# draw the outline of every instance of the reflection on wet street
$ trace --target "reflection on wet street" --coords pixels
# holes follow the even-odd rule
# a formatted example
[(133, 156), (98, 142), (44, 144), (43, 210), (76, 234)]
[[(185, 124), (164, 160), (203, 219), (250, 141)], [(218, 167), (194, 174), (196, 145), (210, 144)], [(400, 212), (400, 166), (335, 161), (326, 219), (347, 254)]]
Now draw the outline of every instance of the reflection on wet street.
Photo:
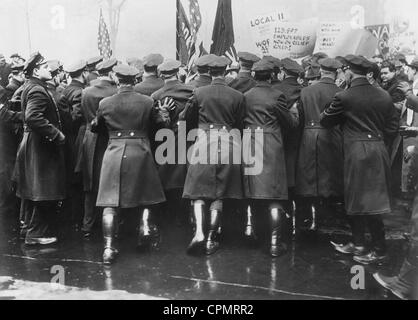
[[(27, 247), (19, 239), (14, 220), (2, 213), (0, 224), (0, 299), (48, 299), (52, 297), (68, 299), (78, 298), (83, 299), (97, 298), (144, 299), (164, 298), (173, 299), (365, 299), (394, 299), (390, 295), (379, 288), (371, 276), (377, 267), (366, 267), (365, 290), (353, 290), (351, 286), (352, 274), (351, 267), (355, 265), (351, 258), (335, 253), (329, 243), (329, 239), (347, 241), (347, 236), (342, 233), (338, 235), (323, 231), (317, 238), (303, 237), (292, 243), (287, 254), (279, 258), (273, 259), (268, 256), (267, 249), (262, 246), (257, 248), (249, 246), (243, 241), (239, 228), (225, 227), (221, 250), (213, 256), (194, 257), (186, 255), (185, 250), (190, 239), (190, 229), (186, 226), (180, 226), (173, 221), (166, 221), (162, 226), (162, 244), (159, 251), (147, 252), (137, 252), (135, 248), (135, 229), (123, 233), (119, 242), (120, 254), (115, 264), (106, 268), (102, 263), (102, 240), (99, 235), (91, 240), (85, 240), (80, 232), (67, 231), (57, 246), (42, 248)], [(394, 236), (389, 240), (390, 260), (378, 269), (393, 275), (399, 270), (405, 248), (405, 241)], [(59, 291), (49, 283), (55, 274), (50, 271), (55, 266), (62, 266), (65, 271), (65, 291)]]

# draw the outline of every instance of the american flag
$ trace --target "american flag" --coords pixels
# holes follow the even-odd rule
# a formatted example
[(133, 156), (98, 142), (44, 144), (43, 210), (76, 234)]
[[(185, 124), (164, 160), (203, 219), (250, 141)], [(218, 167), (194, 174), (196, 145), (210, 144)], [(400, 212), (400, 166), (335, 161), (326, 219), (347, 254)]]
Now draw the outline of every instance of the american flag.
[(105, 59), (109, 59), (112, 55), (111, 42), (108, 30), (102, 12), (102, 8), (100, 11), (99, 25), (98, 38), (98, 47), (101, 57), (102, 55)]
[(197, 0), (190, 0), (189, 8), (190, 20), (192, 34), (195, 40), (202, 23), (202, 17), (200, 12), (200, 8)]

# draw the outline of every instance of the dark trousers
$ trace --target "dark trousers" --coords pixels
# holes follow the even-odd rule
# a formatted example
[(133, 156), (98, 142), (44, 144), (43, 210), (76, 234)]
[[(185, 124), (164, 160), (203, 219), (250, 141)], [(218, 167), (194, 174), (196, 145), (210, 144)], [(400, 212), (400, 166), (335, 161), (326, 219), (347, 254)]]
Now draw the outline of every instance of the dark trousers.
[(351, 225), (354, 243), (357, 246), (365, 246), (366, 241), (365, 237), (367, 228), (371, 236), (371, 245), (372, 249), (381, 254), (385, 253), (386, 251), (385, 230), (382, 215), (361, 215), (350, 217), (350, 223)]
[(29, 200), (25, 200), (24, 203), (25, 219), (26, 239), (40, 238), (53, 236), (53, 234), (55, 231), (54, 225), (56, 222), (57, 212), (58, 206), (58, 202), (54, 201), (35, 202)]
[(96, 207), (97, 193), (98, 192), (85, 192), (84, 197), (84, 214), (82, 231), (87, 232), (91, 232), (101, 214), (103, 210), (104, 209)]

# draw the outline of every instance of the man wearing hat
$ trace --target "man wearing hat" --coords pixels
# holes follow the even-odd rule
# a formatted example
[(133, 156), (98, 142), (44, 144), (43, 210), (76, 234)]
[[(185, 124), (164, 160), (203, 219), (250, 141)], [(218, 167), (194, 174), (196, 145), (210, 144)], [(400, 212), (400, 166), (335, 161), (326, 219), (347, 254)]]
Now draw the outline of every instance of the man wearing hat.
[(88, 72), (87, 80), (87, 84), (90, 85), (92, 81), (96, 80), (98, 77), (98, 73), (96, 69), (96, 67), (99, 63), (103, 61), (103, 57), (101, 56), (96, 56), (87, 60), (87, 64), (86, 69)]
[(161, 54), (151, 54), (143, 58), (144, 68), (143, 81), (135, 86), (135, 91), (139, 93), (143, 94), (147, 96), (150, 96), (156, 91), (164, 86), (164, 81), (158, 77), (158, 71), (157, 69), (159, 65), (163, 63), (164, 59)]
[(239, 61), (240, 65), (240, 70), (237, 76), (237, 78), (232, 81), (228, 84), (230, 87), (243, 93), (247, 92), (249, 90), (254, 87), (256, 83), (251, 74), (251, 69), (254, 63), (260, 60), (260, 58), (253, 54), (246, 52), (238, 52)]
[[(168, 110), (164, 110), (168, 116), (166, 127), (170, 129), (174, 134), (175, 138), (175, 143), (176, 155), (178, 155), (179, 135), (180, 126), (183, 126), (183, 130), (186, 130), (185, 123), (179, 121), (179, 115), (184, 109), (187, 102), (192, 97), (194, 86), (184, 84), (178, 80), (178, 72), (182, 62), (173, 60), (167, 60), (157, 68), (160, 74), (165, 83), (164, 87), (154, 92), (151, 96), (157, 108), (166, 100), (171, 100), (173, 104), (172, 109)], [(175, 215), (179, 218), (187, 211), (182, 201), (183, 188), (187, 172), (187, 163), (181, 164), (176, 161), (176, 164), (163, 164), (159, 165), (158, 169), (160, 177), (165, 193), (167, 200), (167, 207), (170, 211), (170, 214)], [(202, 79), (197, 78), (199, 84)], [(165, 145), (160, 145), (158, 149)]]
[[(288, 58), (286, 58), (281, 61), (282, 66), (283, 80), (272, 87), (284, 93), (286, 97), (288, 105), (288, 109), (292, 108), (299, 99), (301, 91), (303, 87), (297, 80), (304, 71), (302, 67), (295, 61)], [(284, 143), (286, 152), (287, 178), (287, 183), (290, 190), (289, 199), (290, 201), (294, 201), (294, 193), (297, 155), (301, 133), (301, 128), (295, 128), (285, 133)]]
[(6, 62), (6, 60), (3, 54), (0, 54), (0, 87), (1, 85), (4, 89), (8, 84), (8, 78), (11, 72), (11, 68), (12, 66)]
[(108, 137), (105, 133), (99, 135), (91, 131), (91, 123), (95, 118), (100, 103), (104, 98), (112, 96), (117, 93), (117, 88), (113, 78), (114, 73), (113, 70), (117, 63), (116, 59), (112, 58), (97, 65), (98, 78), (92, 82), (90, 86), (83, 90), (81, 101), (81, 110), (85, 124), (86, 129), (82, 141), (82, 148), (78, 151), (75, 171), (81, 173), (83, 180), (84, 202), (84, 214), (82, 230), (85, 238), (89, 238), (94, 230), (98, 218), (101, 214), (101, 209), (96, 207), (96, 203), (99, 184), (100, 174), (103, 157), (108, 144)]
[(212, 79), (209, 73), (208, 63), (211, 57), (211, 55), (206, 55), (199, 57), (196, 61), (197, 70), (197, 74), (198, 74), (196, 78), (187, 84), (195, 88), (197, 88), (209, 85), (212, 81)]
[[(150, 138), (149, 134), (159, 118), (152, 99), (134, 91), (134, 82), (139, 70), (125, 65), (119, 65), (112, 68), (116, 75), (119, 89), (117, 94), (103, 99), (100, 103), (92, 129), (100, 134), (108, 134), (110, 139), (104, 155), (101, 171), (97, 201), (97, 206), (104, 208), (103, 215), (103, 225), (104, 249), (103, 260), (105, 264), (111, 264), (117, 256), (117, 250), (115, 244), (115, 235), (118, 215), (124, 213), (125, 209), (136, 209), (141, 220), (147, 220), (153, 205), (157, 205), (165, 201), (164, 193), (150, 146)], [(163, 104), (162, 108), (169, 107)]]
[(282, 68), (281, 60), (275, 57), (271, 56), (265, 56), (262, 58), (266, 59), (271, 62), (274, 66), (272, 79), (270, 81), (273, 86), (274, 86), (281, 82), (281, 79), (279, 79), (279, 75), (281, 72), (281, 66)]
[[(247, 147), (243, 147), (245, 159), (245, 152), (252, 152), (251, 144), (258, 144), (254, 134), (255, 130), (263, 130), (263, 148), (261, 157), (263, 165), (260, 175), (243, 175), (245, 197), (249, 200), (251, 216), (256, 208), (263, 210), (254, 217), (259, 217), (263, 213), (268, 215), (271, 227), (269, 237), (270, 253), (273, 258), (284, 254), (287, 248), (282, 235), (286, 218), (284, 207), (288, 197), (288, 191), (285, 158), (282, 133), (298, 125), (297, 117), (294, 117), (287, 107), (287, 101), (284, 93), (272, 88), (270, 82), (274, 69), (274, 64), (265, 58), (254, 64), (252, 70), (255, 74), (256, 86), (245, 93), (246, 109), (246, 115), (244, 119), (244, 129), (253, 131)], [(256, 232), (257, 235), (263, 232)]]
[[(344, 145), (344, 186), (345, 206), (353, 234), (353, 241), (345, 245), (333, 244), (338, 252), (354, 256), (355, 261), (363, 264), (367, 264), (380, 262), (386, 258), (385, 232), (382, 215), (391, 213), (390, 188), (390, 162), (388, 147), (385, 143), (391, 140), (397, 133), (399, 126), (397, 112), (389, 95), (381, 90), (372, 86), (368, 81), (366, 76), (371, 64), (366, 58), (359, 56), (350, 56), (346, 58), (350, 70), (350, 88), (336, 94), (331, 104), (321, 115), (320, 124), (326, 128), (331, 128), (339, 124), (342, 128)], [(368, 227), (372, 241), (368, 250), (366, 249), (365, 232)]]
[(83, 208), (82, 203), (82, 197), (81, 176), (74, 173), (78, 153), (81, 147), (85, 129), (85, 121), (81, 112), (81, 101), (82, 91), (86, 86), (88, 73), (86, 69), (86, 63), (83, 59), (69, 66), (66, 70), (71, 78), (71, 82), (63, 91), (59, 99), (58, 104), (61, 111), (66, 113), (66, 119), (71, 118), (71, 124), (67, 120), (64, 129), (64, 133), (67, 137), (66, 149), (67, 148), (68, 161), (72, 164), (68, 166), (69, 174), (69, 178), (68, 185), (71, 190), (70, 194), (71, 198), (67, 204), (72, 205), (68, 210), (71, 214), (72, 221), (77, 228), (81, 224)]
[(142, 78), (144, 71), (144, 64), (142, 60), (138, 58), (132, 57), (131, 58), (127, 58), (126, 61), (128, 65), (136, 68), (137, 70), (138, 68), (139, 73), (136, 78), (136, 84), (142, 82)]
[[(410, 89), (409, 81), (414, 83), (414, 71), (412, 69), (409, 74), (410, 77), (407, 82), (401, 80), (396, 74), (394, 63), (388, 62), (384, 62), (382, 68), (383, 88), (390, 94), (398, 110), (400, 119), (399, 122), (400, 127), (415, 127), (418, 123), (418, 114), (412, 109), (408, 108), (405, 100)], [(404, 197), (411, 198), (411, 190), (408, 190), (408, 177), (410, 169), (409, 164), (404, 161), (404, 155), (409, 146), (415, 145), (416, 137), (404, 137), (398, 134), (394, 140), (391, 149), (392, 179), (393, 183), (392, 184), (394, 195)], [(411, 64), (413, 69), (413, 65), (417, 63), (414, 60)], [(415, 94), (417, 94), (418, 90), (415, 90)]]
[(2, 165), (0, 168), (0, 210), (3, 212), (12, 212), (14, 213), (18, 211), (17, 201), (12, 185), (12, 176), (16, 158), (17, 148), (20, 141), (19, 129), (21, 128), (22, 118), (16, 115), (21, 114), (20, 105), (13, 104), (10, 100), (17, 89), (22, 86), (25, 80), (23, 73), (24, 65), (17, 65), (12, 67), (12, 72), (10, 76), (8, 85), (4, 88), (0, 86), (0, 162)]
[(325, 107), (331, 103), (335, 94), (342, 90), (335, 83), (337, 72), (342, 66), (337, 60), (330, 58), (319, 60), (320, 68), (320, 79), (317, 83), (307, 87), (302, 90), (298, 109), (302, 111), (303, 129), (299, 149), (296, 170), (296, 196), (303, 198), (304, 206), (308, 209), (304, 212), (298, 211), (298, 215), (296, 221), (296, 225), (299, 230), (307, 227), (314, 231), (318, 228), (318, 219), (315, 219), (319, 204), (322, 199), (338, 198), (343, 196), (343, 148), (341, 131), (337, 128), (326, 129), (320, 125), (320, 114), (324, 111)]
[(26, 202), (25, 228), (26, 234), (25, 245), (46, 245), (56, 242), (57, 238), (53, 236), (54, 232), (51, 228), (58, 208), (58, 202), (66, 199), (66, 176), (64, 152), (64, 146), (66, 138), (62, 131), (62, 124), (58, 109), (52, 97), (48, 92), (46, 81), (52, 79), (48, 64), (45, 63), (43, 57), (38, 53), (34, 53), (25, 65), (24, 71), (29, 79), (22, 93), (22, 109), (24, 116), (25, 133), (17, 155), (16, 173), (17, 181), (17, 195)]
[[(194, 209), (195, 234), (188, 248), (189, 253), (199, 252), (204, 248), (207, 255), (215, 253), (219, 246), (218, 231), (220, 224), (220, 219), (223, 209), (224, 200), (231, 199), (243, 199), (241, 165), (232, 163), (234, 150), (240, 149), (240, 143), (234, 135), (242, 129), (245, 112), (245, 100), (243, 94), (227, 86), (225, 79), (225, 72), (230, 60), (224, 57), (213, 56), (208, 65), (213, 80), (211, 85), (199, 88), (195, 90), (192, 97), (179, 119), (196, 124), (200, 130), (200, 134), (193, 147), (193, 152), (188, 169), (184, 188), (183, 197), (194, 201), (193, 205)], [(229, 153), (223, 152), (223, 157), (230, 157), (226, 159), (218, 159), (221, 145), (217, 139), (206, 139), (213, 130), (227, 131), (234, 138), (229, 140), (228, 147)], [(208, 159), (203, 159), (203, 164), (199, 159), (200, 150), (207, 150), (211, 150), (210, 154), (215, 153)], [(209, 222), (207, 238), (204, 233), (204, 220)], [(204, 219), (204, 209), (211, 211), (209, 219)], [(211, 162), (215, 157), (216, 163)], [(229, 159), (228, 164), (223, 163)]]

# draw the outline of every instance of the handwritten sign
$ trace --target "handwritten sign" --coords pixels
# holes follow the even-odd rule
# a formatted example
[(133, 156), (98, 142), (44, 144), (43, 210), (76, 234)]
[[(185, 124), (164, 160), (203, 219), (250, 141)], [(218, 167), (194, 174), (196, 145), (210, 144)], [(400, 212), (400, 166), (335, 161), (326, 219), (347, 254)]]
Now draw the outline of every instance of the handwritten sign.
[(249, 26), (253, 38), (257, 48), (258, 48), (261, 55), (269, 55), (270, 53), (271, 40), (270, 38), (274, 28), (278, 22), (287, 20), (287, 13), (280, 11), (275, 12), (256, 16), (249, 21)]
[(319, 26), (317, 38), (314, 52), (323, 52), (333, 57), (338, 56), (344, 56), (348, 54), (354, 54), (368, 56), (373, 56), (378, 46), (378, 39), (370, 32), (364, 29), (359, 29), (357, 28), (353, 29), (350, 22), (321, 22)]
[(280, 22), (276, 24), (271, 37), (270, 54), (279, 58), (289, 57), (293, 59), (297, 59), (313, 53), (316, 41), (316, 32), (318, 24), (318, 19), (309, 19), (298, 22)]

